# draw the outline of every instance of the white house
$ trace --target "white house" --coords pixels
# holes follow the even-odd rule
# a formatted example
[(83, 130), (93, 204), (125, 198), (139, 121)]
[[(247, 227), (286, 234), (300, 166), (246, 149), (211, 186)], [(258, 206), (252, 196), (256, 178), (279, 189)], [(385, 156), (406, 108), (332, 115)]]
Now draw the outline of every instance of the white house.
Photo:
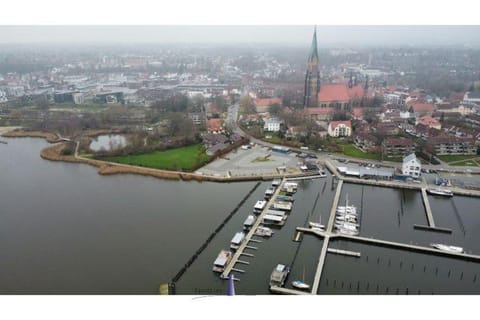
[(280, 128), (281, 122), (279, 119), (275, 118), (269, 118), (264, 120), (264, 129), (265, 131), (276, 132), (280, 131)]
[(402, 169), (402, 174), (405, 176), (409, 176), (415, 178), (419, 178), (420, 176), (421, 168), (421, 164), (419, 160), (416, 157), (415, 153), (413, 153), (403, 158)]
[(339, 137), (350, 136), (352, 132), (352, 128), (351, 121), (349, 120), (347, 121), (331, 121), (328, 126), (328, 130), (327, 131), (329, 136), (335, 137)]

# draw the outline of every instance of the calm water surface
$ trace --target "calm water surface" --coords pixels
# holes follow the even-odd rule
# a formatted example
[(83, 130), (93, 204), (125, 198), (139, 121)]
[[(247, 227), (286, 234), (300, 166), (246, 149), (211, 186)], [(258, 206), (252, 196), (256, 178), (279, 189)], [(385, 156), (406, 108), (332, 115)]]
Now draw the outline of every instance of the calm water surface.
[[(39, 156), (39, 151), (48, 144), (40, 139), (6, 139), (10, 144), (0, 146), (0, 293), (158, 293), (158, 285), (171, 279), (219, 224), (254, 186), (254, 182), (223, 184), (169, 181), (134, 175), (100, 177), (94, 168), (86, 165), (44, 161)], [(480, 293), (480, 263), (470, 262), (368, 245), (342, 240), (333, 240), (331, 247), (361, 252), (361, 258), (357, 258), (328, 254), (319, 290), (320, 294), (383, 294)], [(469, 252), (480, 254), (480, 199), (456, 196), (452, 198), (429, 197), (437, 226), (453, 229), (452, 235), (412, 229), (414, 224), (428, 224), (420, 192), (345, 183), (339, 202), (345, 203), (346, 199), (361, 210), (361, 236), (429, 246), (433, 242), (462, 246)], [(330, 176), (324, 179), (307, 180), (300, 183), (293, 209), (284, 228), (276, 229), (273, 237), (251, 245), (258, 249), (246, 249), (255, 257), (242, 257), (249, 265), (237, 265), (244, 273), (236, 273), (236, 290), (238, 294), (267, 294), (270, 273), (277, 263), (286, 263), (292, 268), (287, 287), (297, 278), (312, 284), (323, 240), (306, 234), (301, 242), (294, 242), (295, 228), (311, 221), (327, 222), (335, 190)], [(212, 263), (221, 249), (227, 249), (234, 234), (242, 229), (243, 222), (271, 182), (263, 182), (213, 240), (177, 283), (177, 294), (225, 294), (227, 284), (211, 271)]]

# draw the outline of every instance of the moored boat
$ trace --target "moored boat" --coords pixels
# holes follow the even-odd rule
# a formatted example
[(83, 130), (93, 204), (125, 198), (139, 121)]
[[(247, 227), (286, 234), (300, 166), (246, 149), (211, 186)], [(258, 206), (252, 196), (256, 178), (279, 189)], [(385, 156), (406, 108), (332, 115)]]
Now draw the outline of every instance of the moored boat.
[(245, 238), (245, 233), (241, 232), (237, 232), (232, 239), (231, 242), (230, 248), (234, 250), (238, 249), (238, 248), (241, 244)]
[(292, 282), (292, 286), (298, 289), (305, 290), (310, 289), (310, 285), (307, 284), (300, 280), (295, 280), (293, 281)]
[(287, 265), (281, 264), (277, 264), (277, 265), (272, 272), (270, 278), (270, 287), (274, 286), (283, 287), (285, 283), (285, 281), (290, 271), (289, 267)]
[(444, 244), (431, 244), (431, 246), (437, 249), (448, 252), (457, 253), (463, 253), (464, 251), (464, 249), (462, 247), (446, 245)]
[(259, 226), (255, 231), (255, 235), (263, 237), (270, 237), (274, 234), (273, 230), (267, 227)]
[(309, 225), (312, 229), (313, 228), (321, 229), (323, 231), (325, 230), (325, 226), (322, 224), (315, 222), (311, 222), (310, 220)]
[(453, 192), (451, 190), (445, 189), (428, 189), (426, 190), (429, 194), (434, 195), (445, 196), (449, 197), (453, 196)]
[(253, 215), (249, 215), (244, 222), (244, 230), (249, 230), (252, 226), (254, 223), (256, 219), (257, 218)]
[(232, 252), (225, 250), (221, 250), (215, 261), (214, 261), (212, 270), (215, 272), (219, 272), (219, 273), (223, 272), (226, 267), (232, 258)]

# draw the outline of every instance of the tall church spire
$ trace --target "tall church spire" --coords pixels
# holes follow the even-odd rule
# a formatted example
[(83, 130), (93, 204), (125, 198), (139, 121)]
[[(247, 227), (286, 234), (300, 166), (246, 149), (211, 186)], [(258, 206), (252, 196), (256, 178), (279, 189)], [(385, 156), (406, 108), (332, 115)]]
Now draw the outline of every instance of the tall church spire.
[(306, 75), (305, 80), (304, 103), (304, 108), (311, 107), (318, 107), (318, 96), (320, 89), (320, 74), (318, 54), (317, 43), (316, 31), (316, 27), (315, 27), (311, 46), (308, 58)]

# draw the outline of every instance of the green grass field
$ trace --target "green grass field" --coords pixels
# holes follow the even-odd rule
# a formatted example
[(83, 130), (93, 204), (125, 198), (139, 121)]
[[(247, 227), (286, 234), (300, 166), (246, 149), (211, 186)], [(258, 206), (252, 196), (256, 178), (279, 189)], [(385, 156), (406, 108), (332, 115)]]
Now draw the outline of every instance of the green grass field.
[(102, 160), (124, 164), (139, 166), (158, 169), (171, 170), (181, 170), (190, 171), (201, 165), (207, 163), (211, 157), (206, 155), (201, 144), (200, 144), (163, 151), (156, 151), (151, 153), (129, 156), (107, 157), (102, 159)]
[(478, 155), (440, 155), (442, 156), (437, 156), (439, 159), (448, 163), (456, 161), (459, 161), (471, 159), (479, 157)]
[(358, 149), (349, 143), (348, 145), (342, 145), (344, 155), (358, 158), (374, 160), (381, 160), (381, 154), (377, 153), (374, 153), (364, 152)]
[(471, 160), (467, 160), (453, 163), (452, 166), (470, 166), (474, 167), (478, 166), (477, 163), (479, 163), (480, 159), (479, 157), (478, 160), (475, 162), (474, 162)]

